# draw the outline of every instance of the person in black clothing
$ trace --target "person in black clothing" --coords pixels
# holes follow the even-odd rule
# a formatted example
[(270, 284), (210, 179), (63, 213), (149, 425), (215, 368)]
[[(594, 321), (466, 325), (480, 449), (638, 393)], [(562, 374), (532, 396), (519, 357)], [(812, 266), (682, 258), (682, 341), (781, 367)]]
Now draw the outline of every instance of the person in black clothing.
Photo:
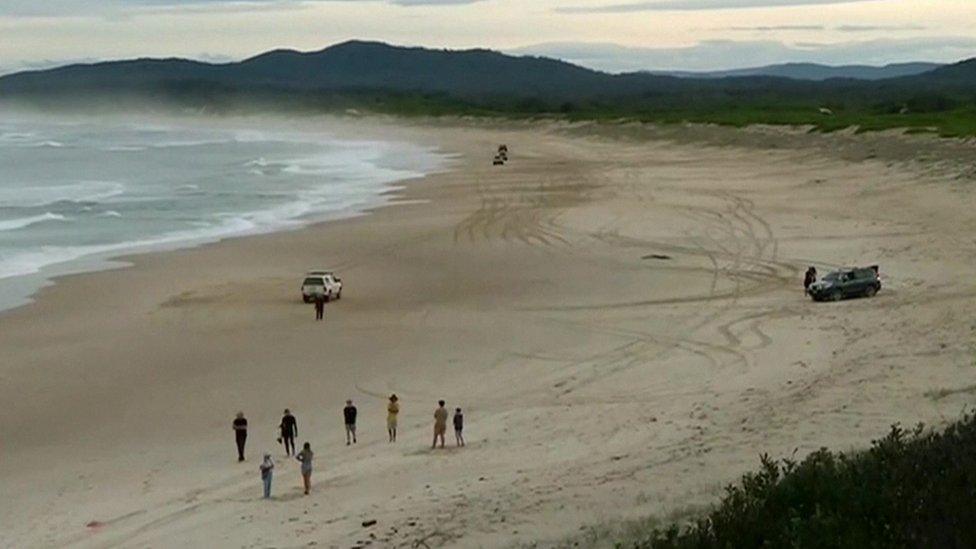
[(283, 417), (280, 424), (280, 437), (286, 449), (286, 455), (290, 456), (295, 453), (295, 438), (298, 435), (296, 418), (292, 415), (289, 409), (285, 409)]
[(235, 433), (236, 443), (238, 454), (239, 463), (245, 461), (244, 451), (247, 435), (247, 421), (244, 416), (243, 412), (238, 412), (234, 421), (233, 422), (233, 429)]
[(347, 400), (346, 405), (343, 411), (344, 420), (347, 440), (347, 446), (357, 442), (356, 437), (356, 429), (357, 409), (353, 404), (352, 400)]
[(463, 446), (465, 445), (463, 437), (463, 421), (464, 423), (463, 414), (461, 408), (456, 408), (455, 413), (453, 417), (453, 424), (455, 432), (456, 440), (456, 444), (459, 446)]
[(324, 315), (325, 297), (324, 295), (317, 294), (314, 298), (315, 309), (316, 315), (316, 320), (323, 320)]
[(817, 280), (817, 270), (812, 266), (808, 268), (805, 274), (804, 281), (804, 285), (805, 291), (809, 291), (810, 286)]

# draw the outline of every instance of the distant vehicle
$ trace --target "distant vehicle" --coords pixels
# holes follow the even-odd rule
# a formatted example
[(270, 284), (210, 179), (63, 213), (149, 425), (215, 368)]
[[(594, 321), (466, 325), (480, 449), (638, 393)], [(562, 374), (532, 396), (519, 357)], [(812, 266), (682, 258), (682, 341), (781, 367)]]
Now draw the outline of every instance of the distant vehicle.
[(330, 271), (310, 271), (306, 276), (301, 287), (302, 298), (304, 303), (310, 303), (319, 295), (324, 296), (324, 300), (327, 302), (333, 299), (341, 299), (342, 289), (342, 280), (335, 276), (334, 272)]
[(846, 298), (855, 297), (873, 297), (881, 288), (881, 283), (878, 266), (872, 266), (867, 268), (855, 268), (840, 270), (829, 273), (821, 279), (813, 283), (809, 289), (809, 294), (814, 301), (839, 301)]

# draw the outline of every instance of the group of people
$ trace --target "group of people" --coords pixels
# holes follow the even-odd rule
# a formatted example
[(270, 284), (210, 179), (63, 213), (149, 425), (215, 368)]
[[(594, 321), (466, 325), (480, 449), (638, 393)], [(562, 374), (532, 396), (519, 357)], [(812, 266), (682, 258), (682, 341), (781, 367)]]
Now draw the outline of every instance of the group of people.
[[(309, 442), (305, 442), (301, 451), (296, 453), (295, 440), (298, 436), (297, 420), (289, 409), (285, 409), (279, 427), (279, 436), (276, 441), (285, 447), (285, 456), (294, 457), (300, 462), (305, 494), (310, 494), (311, 484), (312, 464), (314, 455)], [(439, 439), (441, 448), (444, 448), (449, 414), (444, 400), (440, 400), (434, 414), (434, 434), (432, 449), (436, 448)], [(247, 439), (248, 423), (242, 411), (238, 412), (232, 424), (234, 430), (239, 463), (245, 461), (245, 448)], [(356, 427), (358, 412), (352, 400), (347, 400), (343, 412), (347, 446), (358, 443)], [(389, 397), (387, 408), (387, 427), (390, 444), (397, 441), (398, 417), (400, 412), (399, 397), (394, 394)], [(259, 467), (264, 490), (264, 498), (270, 498), (273, 473), (275, 466), (271, 453), (265, 453)], [(453, 423), (456, 445), (462, 448), (465, 444), (463, 436), (464, 418), (462, 408), (454, 408)]]

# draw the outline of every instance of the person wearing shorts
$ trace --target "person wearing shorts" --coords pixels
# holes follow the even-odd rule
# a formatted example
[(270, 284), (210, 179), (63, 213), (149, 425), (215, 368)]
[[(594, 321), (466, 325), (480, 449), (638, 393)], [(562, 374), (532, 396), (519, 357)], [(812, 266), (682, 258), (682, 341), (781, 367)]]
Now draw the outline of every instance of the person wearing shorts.
[(459, 406), (455, 411), (453, 418), (453, 423), (457, 446), (463, 447), (465, 444), (463, 436), (463, 424), (464, 422), (462, 410)]
[(394, 394), (389, 398), (387, 423), (389, 438), (389, 442), (396, 442), (397, 432), (397, 423), (398, 415), (400, 410), (397, 395)]
[(447, 410), (445, 407), (445, 401), (441, 400), (438, 403), (439, 407), (435, 410), (434, 415), (435, 422), (434, 427), (434, 438), (432, 448), (436, 448), (438, 438), (440, 438), (441, 444), (441, 448), (445, 448), (445, 437), (447, 426), (447, 422), (449, 415)]

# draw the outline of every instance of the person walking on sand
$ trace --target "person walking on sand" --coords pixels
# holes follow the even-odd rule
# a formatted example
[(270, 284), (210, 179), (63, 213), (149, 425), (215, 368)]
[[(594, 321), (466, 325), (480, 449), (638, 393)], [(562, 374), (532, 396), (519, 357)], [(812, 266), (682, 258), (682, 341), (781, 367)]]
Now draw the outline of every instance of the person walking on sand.
[(233, 429), (235, 433), (236, 444), (238, 453), (238, 461), (241, 462), (245, 461), (245, 457), (244, 453), (247, 436), (247, 421), (244, 416), (243, 412), (238, 412), (233, 422)]
[(311, 484), (312, 464), (313, 457), (314, 455), (310, 447), (310, 442), (304, 442), (303, 449), (296, 457), (296, 459), (301, 462), (301, 473), (303, 478), (304, 488), (304, 494), (309, 496)]
[(283, 442), (286, 450), (286, 456), (292, 456), (295, 452), (295, 444), (294, 440), (298, 433), (297, 426), (297, 420), (291, 413), (289, 409), (285, 409), (280, 425), (280, 442)]
[(263, 461), (259, 468), (260, 469), (263, 486), (264, 499), (270, 499), (273, 474), (273, 470), (275, 466), (270, 453), (265, 453)]
[(356, 431), (357, 409), (353, 404), (353, 400), (347, 400), (346, 405), (343, 410), (344, 421), (347, 441), (347, 446), (357, 442), (356, 437)]
[(434, 427), (434, 438), (432, 448), (436, 448), (438, 438), (440, 438), (441, 444), (441, 448), (445, 448), (445, 438), (448, 416), (448, 412), (445, 407), (445, 401), (441, 400), (438, 403), (439, 407), (435, 410), (434, 415), (435, 422)]
[(317, 322), (323, 320), (324, 315), (325, 299), (325, 295), (316, 294), (314, 298), (314, 303), (316, 318)]
[(398, 398), (396, 394), (392, 394), (389, 399), (389, 403), (387, 408), (388, 412), (387, 422), (389, 438), (389, 442), (396, 442), (397, 432), (397, 421), (400, 410), (398, 402)]
[(459, 406), (455, 411), (453, 418), (453, 423), (457, 446), (463, 447), (465, 445), (463, 437), (463, 415), (462, 410)]

